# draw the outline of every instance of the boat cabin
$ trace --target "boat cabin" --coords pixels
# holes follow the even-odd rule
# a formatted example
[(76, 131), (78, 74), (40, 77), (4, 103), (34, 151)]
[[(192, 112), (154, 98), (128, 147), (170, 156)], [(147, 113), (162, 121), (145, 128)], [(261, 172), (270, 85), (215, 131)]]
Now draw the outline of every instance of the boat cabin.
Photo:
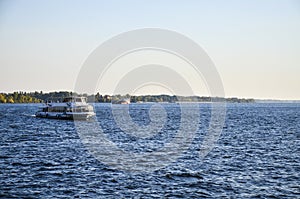
[(66, 103), (69, 102), (73, 102), (86, 103), (87, 99), (86, 101), (86, 97), (68, 97), (64, 98), (62, 102)]

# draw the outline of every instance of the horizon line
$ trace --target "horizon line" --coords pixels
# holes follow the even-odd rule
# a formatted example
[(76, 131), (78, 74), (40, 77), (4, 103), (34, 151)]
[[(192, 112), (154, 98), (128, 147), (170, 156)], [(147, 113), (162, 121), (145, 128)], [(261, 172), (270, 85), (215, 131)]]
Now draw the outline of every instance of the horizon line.
[[(19, 90), (17, 91), (9, 91), (11, 92), (0, 91), (0, 94), (4, 93), (5, 94), (12, 94), (15, 92), (25, 92), (27, 93), (42, 92), (43, 94), (55, 92), (72, 92), (76, 93), (80, 95), (94, 95), (98, 93), (102, 95), (107, 95), (111, 96), (116, 95), (127, 95), (127, 94), (131, 96), (138, 96), (155, 95), (161, 95), (174, 96), (191, 97), (191, 95), (175, 95), (162, 93), (158, 94), (150, 94), (150, 93), (138, 95), (130, 95), (129, 93), (123, 94), (111, 94), (105, 93), (101, 94), (100, 92), (92, 93), (94, 94), (86, 93), (78, 93), (74, 91), (70, 90), (58, 90), (42, 91), (44, 90), (24, 91)], [(249, 97), (229, 96), (219, 97), (221, 98), (228, 98), (247, 99), (251, 99), (265, 101), (300, 101), (300, 99), (288, 99), (264, 98)], [(196, 95), (192, 95), (192, 96), (199, 97), (213, 97), (211, 98), (218, 97), (218, 96), (197, 95)]]

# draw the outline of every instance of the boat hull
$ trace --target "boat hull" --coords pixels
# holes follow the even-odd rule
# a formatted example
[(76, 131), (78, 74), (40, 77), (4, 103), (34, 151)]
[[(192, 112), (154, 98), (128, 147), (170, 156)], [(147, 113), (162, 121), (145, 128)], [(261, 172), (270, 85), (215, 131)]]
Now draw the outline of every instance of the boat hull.
[(38, 112), (34, 115), (37, 117), (42, 118), (54, 119), (67, 120), (87, 120), (92, 118), (92, 117), (96, 115), (93, 113), (87, 112), (89, 113), (66, 113), (44, 112)]

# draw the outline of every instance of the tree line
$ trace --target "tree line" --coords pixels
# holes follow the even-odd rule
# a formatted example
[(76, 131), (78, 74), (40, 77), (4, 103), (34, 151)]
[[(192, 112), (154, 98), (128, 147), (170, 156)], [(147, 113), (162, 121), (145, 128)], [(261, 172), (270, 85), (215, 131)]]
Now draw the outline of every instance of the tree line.
[(0, 93), (0, 103), (41, 103), (43, 100), (37, 98), (23, 93), (21, 92), (14, 92), (12, 93), (7, 93), (9, 94), (4, 93)]
[[(127, 100), (132, 103), (147, 102), (166, 102), (170, 103), (181, 102), (203, 102), (220, 101), (224, 101), (232, 103), (252, 103), (256, 101), (254, 99), (226, 98), (211, 97), (199, 96), (179, 96), (163, 95), (165, 94), (159, 95), (152, 95), (130, 96), (129, 94), (123, 95), (103, 95), (99, 93), (93, 95), (83, 94), (79, 96), (81, 96), (87, 97), (88, 102), (105, 103), (109, 103), (118, 101)], [(74, 96), (78, 96), (80, 95), (78, 93), (66, 91), (53, 92), (43, 93), (42, 91), (38, 92), (37, 91), (33, 92), (22, 92), (4, 93), (0, 93), (0, 103), (40, 103), (45, 102), (50, 99), (56, 99)]]

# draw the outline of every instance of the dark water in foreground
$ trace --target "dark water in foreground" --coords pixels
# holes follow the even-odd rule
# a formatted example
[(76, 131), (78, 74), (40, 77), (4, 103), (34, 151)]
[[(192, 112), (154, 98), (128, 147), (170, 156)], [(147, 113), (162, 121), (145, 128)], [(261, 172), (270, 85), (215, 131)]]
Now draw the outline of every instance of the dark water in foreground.
[[(35, 113), (38, 105), (13, 105), (1, 104), (0, 109), (0, 143), (0, 198), (112, 198), (150, 198), (154, 197), (179, 198), (300, 198), (300, 104), (228, 104), (225, 127), (214, 149), (201, 162), (197, 152), (201, 144), (201, 140), (207, 129), (209, 118), (210, 104), (201, 104), (200, 113), (200, 127), (193, 142), (188, 150), (177, 161), (162, 169), (151, 173), (142, 173), (136, 174), (112, 169), (98, 161), (92, 156), (81, 142), (73, 122), (56, 120), (40, 119), (30, 116)], [(96, 106), (98, 116), (107, 136), (125, 150), (130, 151), (131, 149), (144, 151), (151, 143), (162, 142), (178, 128), (180, 110), (176, 104), (165, 104), (169, 119), (161, 133), (143, 142), (126, 137), (115, 125), (111, 118), (109, 104), (101, 104)], [(151, 104), (132, 104), (130, 114), (136, 123), (145, 124), (149, 123), (149, 117), (147, 113)]]

